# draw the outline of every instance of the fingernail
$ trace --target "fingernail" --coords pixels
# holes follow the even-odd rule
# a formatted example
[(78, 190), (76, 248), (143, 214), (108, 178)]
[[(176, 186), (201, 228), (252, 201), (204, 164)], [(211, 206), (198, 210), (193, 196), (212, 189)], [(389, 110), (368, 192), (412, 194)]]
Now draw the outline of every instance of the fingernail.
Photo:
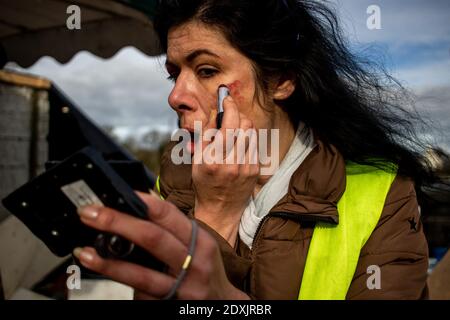
[(73, 250), (73, 254), (76, 258), (80, 259), (80, 255), (83, 249), (79, 247), (78, 247)]
[(80, 254), (80, 260), (89, 261), (87, 262), (92, 262), (94, 260), (94, 256), (90, 253), (85, 251), (82, 251)]
[(80, 260), (88, 262), (92, 262), (94, 260), (94, 256), (90, 253), (81, 248), (77, 247), (79, 248), (75, 248), (73, 252), (74, 256)]
[(98, 216), (98, 212), (97, 208), (93, 207), (83, 207), (78, 209), (78, 214), (82, 217), (89, 219), (96, 219)]
[(150, 191), (150, 195), (154, 196), (158, 198), (159, 198), (159, 196), (155, 191), (151, 190)]

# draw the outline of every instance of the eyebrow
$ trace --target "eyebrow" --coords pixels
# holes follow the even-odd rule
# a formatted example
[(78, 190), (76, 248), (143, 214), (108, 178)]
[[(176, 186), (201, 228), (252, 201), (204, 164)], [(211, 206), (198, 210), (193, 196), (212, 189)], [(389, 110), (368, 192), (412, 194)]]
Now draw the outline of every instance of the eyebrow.
[[(198, 49), (188, 54), (185, 59), (189, 63), (193, 61), (197, 58), (202, 55), (207, 55), (212, 56), (217, 58), (221, 58), (218, 55), (207, 49)], [(173, 61), (172, 63), (167, 57), (165, 65), (174, 65)]]

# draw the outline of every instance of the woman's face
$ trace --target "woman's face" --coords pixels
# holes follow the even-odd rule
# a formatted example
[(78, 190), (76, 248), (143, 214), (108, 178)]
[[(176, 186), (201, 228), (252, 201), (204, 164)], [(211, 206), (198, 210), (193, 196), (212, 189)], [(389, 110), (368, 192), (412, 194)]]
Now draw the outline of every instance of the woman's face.
[(189, 22), (169, 30), (166, 67), (170, 76), (174, 81), (174, 86), (168, 98), (169, 104), (177, 113), (180, 119), (181, 127), (193, 132), (195, 121), (201, 121), (203, 127), (208, 120), (211, 111), (217, 107), (217, 90), (220, 84), (224, 84), (228, 86), (240, 112), (253, 121), (255, 128), (270, 128), (270, 116), (261, 106), (258, 101), (265, 101), (257, 96), (257, 83), (251, 61), (230, 45), (221, 32), (217, 30), (199, 22)]

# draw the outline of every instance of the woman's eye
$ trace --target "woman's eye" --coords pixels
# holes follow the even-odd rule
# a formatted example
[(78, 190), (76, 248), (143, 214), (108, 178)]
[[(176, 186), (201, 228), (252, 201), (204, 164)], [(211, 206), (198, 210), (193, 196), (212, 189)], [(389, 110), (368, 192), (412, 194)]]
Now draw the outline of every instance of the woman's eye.
[(203, 68), (198, 71), (198, 75), (203, 78), (209, 78), (213, 76), (217, 73), (217, 70), (209, 68)]

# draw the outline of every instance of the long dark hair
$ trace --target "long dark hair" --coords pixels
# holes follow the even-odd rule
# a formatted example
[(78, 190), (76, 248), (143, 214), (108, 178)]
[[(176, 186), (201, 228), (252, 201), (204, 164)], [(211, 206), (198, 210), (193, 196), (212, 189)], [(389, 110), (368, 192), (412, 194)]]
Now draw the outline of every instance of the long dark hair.
[(300, 120), (312, 127), (322, 140), (335, 146), (342, 154), (345, 159), (364, 164), (369, 164), (389, 170), (385, 163), (392, 163), (398, 166), (398, 174), (413, 178), (417, 189), (437, 181), (430, 164), (424, 155), (429, 146), (419, 139), (416, 126), (426, 124), (414, 110), (406, 90), (381, 67), (352, 53), (342, 34), (335, 12), (321, 1), (291, 0), (162, 0), (159, 5), (154, 23), (163, 50), (167, 51), (167, 36), (170, 28), (194, 20), (219, 28), (232, 45), (254, 62), (256, 73), (262, 90), (267, 90), (271, 81), (284, 76), (294, 77), (297, 85), (293, 95), (281, 104), (295, 124)]

